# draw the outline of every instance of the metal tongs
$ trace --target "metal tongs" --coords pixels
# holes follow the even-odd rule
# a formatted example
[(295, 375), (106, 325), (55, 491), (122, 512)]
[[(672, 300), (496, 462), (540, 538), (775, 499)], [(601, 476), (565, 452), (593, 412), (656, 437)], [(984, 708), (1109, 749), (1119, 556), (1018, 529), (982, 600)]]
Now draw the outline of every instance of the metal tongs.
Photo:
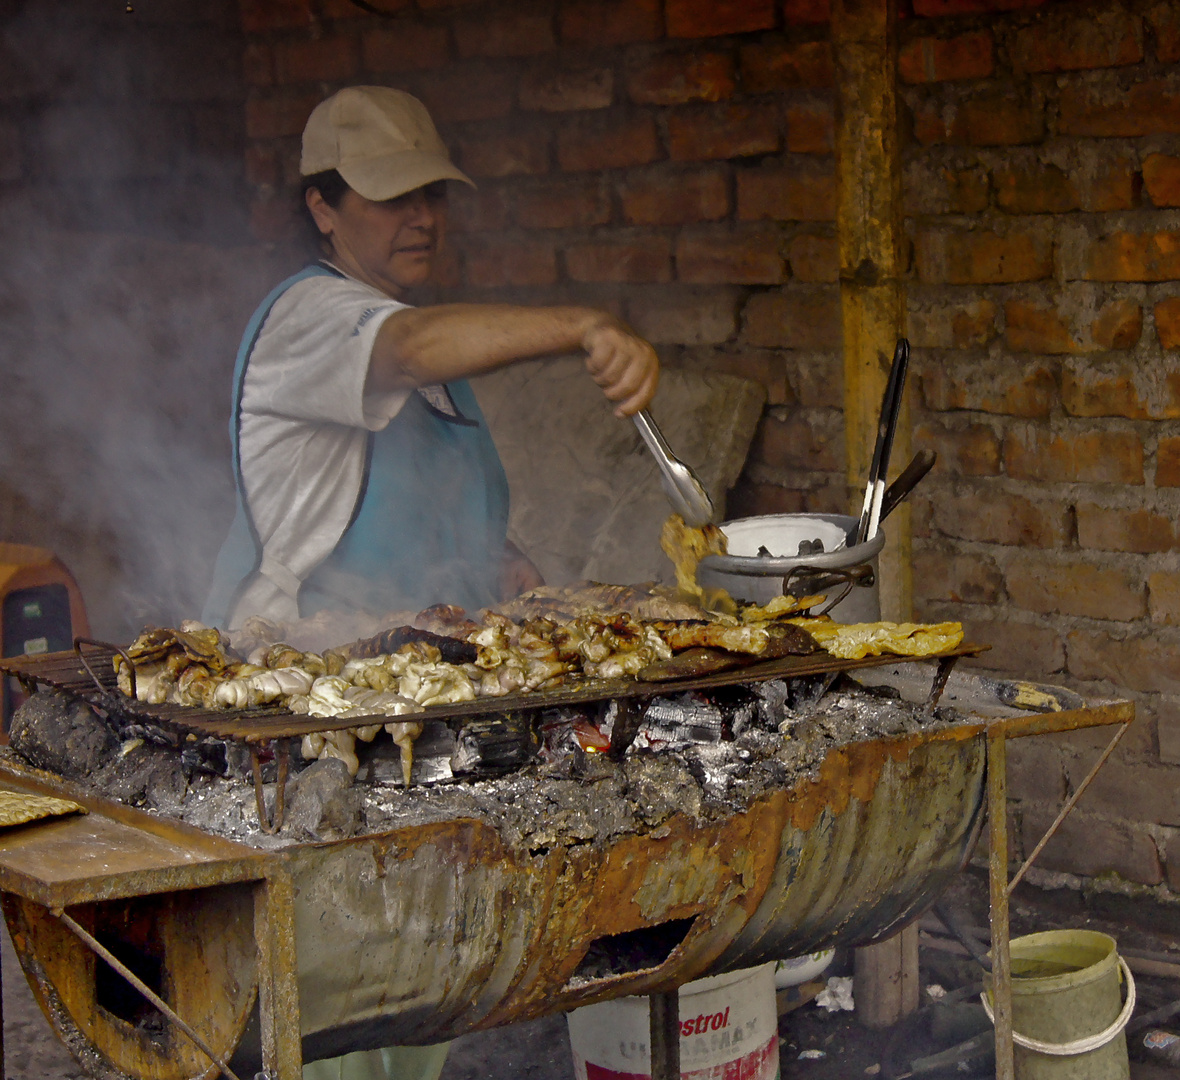
[(856, 535), (856, 543), (860, 544), (876, 536), (881, 518), (886, 476), (904, 390), (909, 357), (909, 341), (901, 337), (897, 342), (883, 398), (876, 442), (865, 494), (864, 503)]
[(632, 417), (638, 430), (660, 469), (662, 486), (675, 512), (679, 514), (689, 527), (699, 528), (712, 521), (714, 516), (713, 504), (695, 473), (672, 453), (662, 434), (647, 410), (642, 409)]

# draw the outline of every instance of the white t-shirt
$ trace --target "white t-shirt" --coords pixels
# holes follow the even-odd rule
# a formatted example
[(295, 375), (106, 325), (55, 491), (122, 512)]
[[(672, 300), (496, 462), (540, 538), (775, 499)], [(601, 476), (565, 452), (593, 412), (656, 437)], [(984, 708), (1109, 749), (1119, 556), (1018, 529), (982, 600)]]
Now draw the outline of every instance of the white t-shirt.
[(242, 478), (249, 509), (262, 544), (261, 572), (246, 586), (229, 622), (236, 627), (249, 614), (287, 621), (298, 617), (298, 585), (332, 552), (348, 525), (363, 481), (368, 432), (381, 430), (398, 414), (412, 391), (367, 394), (364, 388), (375, 338), (386, 317), (407, 306), (354, 279), (315, 275), (296, 283), (278, 298), (264, 322), (248, 362), (241, 397), (239, 452)]

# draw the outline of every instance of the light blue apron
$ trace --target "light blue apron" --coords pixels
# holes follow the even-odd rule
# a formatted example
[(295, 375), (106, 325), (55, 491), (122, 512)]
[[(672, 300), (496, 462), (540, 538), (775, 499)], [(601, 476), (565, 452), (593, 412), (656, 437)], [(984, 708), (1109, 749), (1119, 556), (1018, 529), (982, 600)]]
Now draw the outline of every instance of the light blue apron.
[[(361, 611), (376, 615), (395, 610), (418, 610), (436, 603), (458, 604), (470, 611), (498, 602), (498, 576), (506, 538), (509, 490), (503, 469), (470, 385), (463, 379), (445, 387), (458, 415), (450, 416), (416, 392), (384, 429), (369, 436), (365, 475), (351, 521), (331, 555), (305, 579), (298, 598), (301, 617), (323, 610)], [(213, 582), (202, 619), (208, 625), (227, 626), (238, 596), (260, 566), (262, 550), (246, 501), (241, 471), (239, 439), (242, 389), (249, 359), (270, 309), (289, 287), (311, 276), (340, 276), (324, 266), (310, 266), (277, 286), (254, 313), (244, 335), (235, 367), (230, 435), (238, 503), (235, 517), (215, 564)]]

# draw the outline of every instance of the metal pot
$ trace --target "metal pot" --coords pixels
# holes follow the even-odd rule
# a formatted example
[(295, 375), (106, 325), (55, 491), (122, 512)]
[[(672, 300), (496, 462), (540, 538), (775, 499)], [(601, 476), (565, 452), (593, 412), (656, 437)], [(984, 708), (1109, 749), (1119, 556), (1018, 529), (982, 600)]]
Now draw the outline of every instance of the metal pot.
[[(886, 541), (883, 531), (860, 545), (847, 546), (854, 538), (859, 519), (845, 515), (802, 513), (748, 517), (723, 523), (720, 527), (727, 537), (729, 554), (708, 556), (701, 560), (697, 580), (705, 587), (726, 589), (735, 599), (764, 604), (787, 591), (797, 595), (824, 591), (833, 600), (839, 592), (846, 594), (829, 610), (833, 617), (842, 622), (877, 621), (880, 617), (877, 558)], [(822, 540), (823, 552), (799, 556), (800, 542)]]

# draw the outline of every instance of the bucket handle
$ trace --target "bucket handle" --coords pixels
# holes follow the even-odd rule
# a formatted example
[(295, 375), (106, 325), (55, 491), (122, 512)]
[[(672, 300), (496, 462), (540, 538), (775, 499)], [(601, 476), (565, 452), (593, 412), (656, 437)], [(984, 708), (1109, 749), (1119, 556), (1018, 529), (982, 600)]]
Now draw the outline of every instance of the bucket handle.
[[(1130, 1020), (1136, 1004), (1136, 988), (1133, 976), (1125, 960), (1119, 955), (1119, 964), (1127, 985), (1127, 998), (1120, 1014), (1107, 1028), (1096, 1034), (1068, 1043), (1053, 1043), (1045, 1042), (1013, 1032), (1013, 1041), (1021, 1047), (1051, 1056), (1073, 1056), (1097, 1050), (1111, 1041), (1122, 1032)], [(986, 991), (980, 995), (988, 1019), (994, 1024), (993, 1010)]]

